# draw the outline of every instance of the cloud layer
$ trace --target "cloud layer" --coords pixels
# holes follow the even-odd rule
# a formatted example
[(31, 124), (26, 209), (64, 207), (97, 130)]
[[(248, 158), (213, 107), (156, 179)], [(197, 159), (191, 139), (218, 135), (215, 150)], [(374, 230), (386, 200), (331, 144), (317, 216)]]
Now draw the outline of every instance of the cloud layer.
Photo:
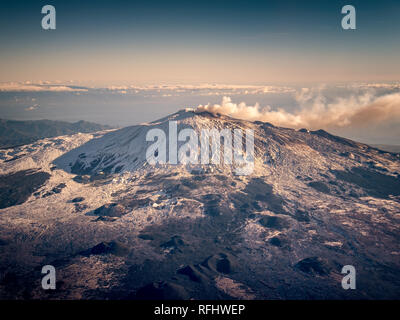
[(196, 109), (197, 112), (207, 111), (213, 113), (218, 113), (241, 119), (253, 121), (257, 120), (271, 123), (278, 126), (294, 128), (324, 129), (353, 127), (352, 128), (383, 124), (387, 122), (400, 122), (400, 93), (393, 93), (378, 97), (370, 93), (366, 93), (358, 96), (352, 96), (348, 98), (338, 98), (333, 102), (327, 102), (327, 99), (317, 91), (307, 88), (305, 88), (296, 93), (295, 97), (300, 107), (292, 113), (282, 109), (272, 110), (271, 106), (261, 107), (257, 104), (253, 106), (249, 106), (242, 102), (238, 104), (233, 102), (230, 97), (223, 97), (221, 104), (215, 104), (199, 105)]
[(100, 87), (75, 85), (71, 82), (67, 84), (56, 82), (41, 81), (34, 83), (27, 81), (25, 82), (6, 82), (0, 83), (0, 92), (90, 92), (95, 92), (123, 94), (130, 94), (157, 95), (165, 97), (185, 95), (189, 94), (202, 96), (245, 95), (250, 95), (276, 93), (290, 93), (295, 91), (293, 88), (285, 86), (259, 85), (237, 85), (215, 84), (207, 84), (187, 85), (183, 84), (171, 85), (127, 85)]
[(44, 83), (16, 82), (9, 82), (7, 83), (0, 83), (0, 92), (85, 92), (89, 89), (71, 86), (67, 85), (55, 84)]

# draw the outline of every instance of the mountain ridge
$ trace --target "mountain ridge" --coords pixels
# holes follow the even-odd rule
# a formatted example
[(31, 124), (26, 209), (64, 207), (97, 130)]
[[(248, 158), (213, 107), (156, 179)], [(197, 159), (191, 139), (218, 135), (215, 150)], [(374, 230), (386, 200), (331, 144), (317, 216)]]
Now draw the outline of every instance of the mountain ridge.
[(82, 120), (75, 122), (69, 122), (54, 120), (43, 119), (41, 120), (28, 120), (24, 121), (20, 120), (12, 120), (0, 119), (0, 148), (10, 148), (31, 143), (40, 139), (47, 138), (76, 133), (78, 132), (87, 133), (109, 129), (111, 129), (111, 127), (107, 125), (102, 125)]

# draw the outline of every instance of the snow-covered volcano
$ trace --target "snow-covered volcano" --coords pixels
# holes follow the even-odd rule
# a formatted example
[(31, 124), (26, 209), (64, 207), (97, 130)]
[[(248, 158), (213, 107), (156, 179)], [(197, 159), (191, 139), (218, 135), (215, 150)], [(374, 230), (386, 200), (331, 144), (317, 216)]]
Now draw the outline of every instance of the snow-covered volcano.
[[(200, 138), (202, 129), (215, 129), (220, 132), (225, 129), (233, 130), (238, 129), (244, 132), (247, 128), (254, 130), (255, 148), (255, 161), (257, 169), (253, 174), (260, 175), (268, 175), (275, 173), (287, 175), (310, 174), (318, 174), (332, 170), (343, 170), (366, 164), (370, 167), (374, 162), (390, 170), (390, 164), (393, 160), (397, 164), (398, 157), (370, 147), (366, 145), (331, 135), (323, 130), (315, 131), (289, 129), (276, 127), (268, 123), (243, 121), (227, 117), (219, 114), (215, 115), (207, 112), (197, 113), (192, 110), (183, 110), (164, 118), (150, 123), (133, 126), (110, 132), (96, 139), (91, 140), (79, 147), (63, 155), (54, 162), (58, 167), (75, 174), (108, 174), (124, 172), (133, 172), (149, 165), (146, 159), (146, 151), (153, 142), (146, 141), (146, 136), (149, 131), (156, 128), (166, 133), (167, 139), (166, 143), (168, 152), (169, 144), (168, 140), (169, 126), (172, 121), (176, 122), (178, 132), (186, 128), (192, 128)], [(221, 162), (215, 169), (224, 172), (223, 151), (221, 150)], [(178, 148), (185, 143), (178, 141)], [(397, 173), (397, 168), (393, 168), (393, 173)]]
[[(60, 285), (51, 295), (57, 298), (149, 298), (210, 299), (231, 298), (246, 299), (397, 298), (400, 287), (399, 239), (400, 185), (400, 160), (398, 154), (387, 153), (322, 131), (296, 130), (276, 127), (268, 123), (243, 121), (209, 113), (183, 110), (157, 121), (112, 131), (44, 139), (33, 144), (1, 151), (1, 188), (9, 193), (0, 210), (0, 271), (3, 279), (0, 285), (0, 297), (41, 298), (51, 296), (40, 288), (40, 277), (34, 271), (46, 264), (52, 264), (58, 270)], [(153, 142), (145, 141), (150, 129), (161, 129), (168, 136), (171, 121), (176, 121), (178, 131), (191, 127), (200, 137), (202, 129), (254, 130), (254, 169), (249, 175), (237, 175), (231, 166), (223, 164), (148, 164), (145, 153)], [(353, 265), (357, 271), (357, 290), (344, 290), (341, 285), (343, 265)]]
[[(187, 141), (178, 141), (178, 133), (185, 129), (192, 128), (200, 139), (202, 135), (202, 130), (217, 130), (219, 134), (224, 129), (229, 131), (240, 130), (243, 134), (243, 140), (246, 137), (245, 132), (249, 129), (257, 129), (258, 126), (250, 122), (237, 120), (219, 115), (217, 116), (207, 112), (197, 113), (191, 109), (187, 109), (153, 122), (124, 128), (123, 129), (110, 132), (99, 139), (94, 139), (64, 155), (55, 161), (59, 167), (76, 174), (89, 174), (131, 172), (142, 169), (146, 169), (149, 164), (146, 158), (146, 152), (153, 143), (147, 139), (148, 132), (155, 129), (161, 130), (166, 136), (161, 140), (165, 140), (166, 150), (169, 156), (170, 142), (171, 124), (175, 125), (175, 140), (177, 144), (176, 148), (179, 149)], [(231, 170), (230, 166), (225, 165), (222, 154), (220, 164), (216, 166), (221, 170)], [(260, 143), (254, 149), (261, 160), (263, 149)], [(167, 155), (165, 163), (172, 163)], [(233, 142), (228, 147), (233, 151), (234, 147)], [(201, 167), (202, 166), (187, 166), (187, 168)], [(166, 168), (167, 166), (157, 165), (158, 168), (162, 167)], [(202, 164), (199, 158), (198, 164)], [(225, 146), (223, 140), (221, 145)], [(200, 158), (200, 150), (195, 151), (199, 153)], [(210, 149), (212, 148), (211, 141), (210, 144)], [(180, 162), (176, 160), (175, 164)], [(198, 147), (200, 149), (200, 141)], [(224, 150), (221, 150), (223, 155)]]

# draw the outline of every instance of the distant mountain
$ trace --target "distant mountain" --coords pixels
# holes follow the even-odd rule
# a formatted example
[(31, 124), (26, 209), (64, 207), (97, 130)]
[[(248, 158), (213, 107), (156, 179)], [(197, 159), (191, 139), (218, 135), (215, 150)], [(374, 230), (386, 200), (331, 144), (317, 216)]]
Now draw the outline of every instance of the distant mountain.
[(45, 120), (29, 121), (21, 121), (0, 119), (0, 148), (8, 148), (31, 143), (40, 139), (72, 134), (80, 132), (83, 133), (87, 133), (109, 129), (109, 126), (83, 121), (72, 123), (60, 121)]
[(395, 153), (400, 153), (400, 145), (395, 145), (377, 144), (372, 144), (371, 146), (384, 151)]

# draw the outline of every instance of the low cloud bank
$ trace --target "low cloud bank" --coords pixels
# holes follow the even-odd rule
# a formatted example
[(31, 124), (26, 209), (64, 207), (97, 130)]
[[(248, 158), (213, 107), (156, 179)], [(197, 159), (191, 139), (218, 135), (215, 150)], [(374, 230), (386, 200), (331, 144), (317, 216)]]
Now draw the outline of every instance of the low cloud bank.
[(87, 92), (88, 90), (87, 88), (77, 87), (66, 85), (55, 84), (41, 83), (35, 83), (26, 82), (22, 83), (18, 82), (11, 82), (7, 83), (0, 83), (0, 92)]
[(322, 128), (327, 129), (331, 128), (364, 127), (371, 125), (378, 125), (396, 122), (400, 122), (400, 93), (394, 93), (376, 97), (369, 92), (359, 96), (352, 96), (348, 98), (339, 98), (332, 102), (327, 102), (327, 99), (317, 91), (307, 88), (305, 88), (294, 94), (299, 107), (296, 111), (290, 112), (280, 108), (274, 111), (270, 106), (261, 107), (257, 104), (250, 106), (243, 102), (237, 104), (233, 102), (230, 97), (223, 97), (221, 104), (214, 104), (200, 105), (196, 108), (196, 112), (201, 112), (205, 111), (227, 115), (235, 118), (253, 121), (257, 120), (271, 123), (278, 126), (294, 128), (302, 128), (317, 129)]

